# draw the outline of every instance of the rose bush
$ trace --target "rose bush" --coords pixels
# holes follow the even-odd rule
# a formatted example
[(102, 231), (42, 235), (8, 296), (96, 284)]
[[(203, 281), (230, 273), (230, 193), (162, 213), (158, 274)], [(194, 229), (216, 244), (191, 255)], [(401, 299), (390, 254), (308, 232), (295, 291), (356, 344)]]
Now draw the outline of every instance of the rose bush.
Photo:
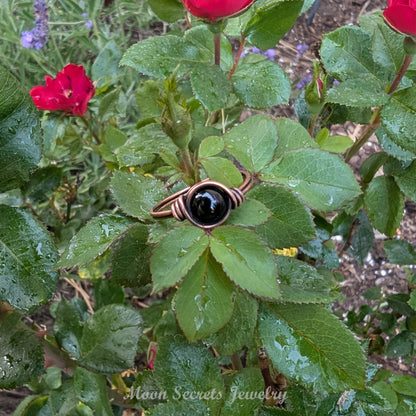
[(85, 75), (85, 71), (82, 65), (78, 66), (74, 64), (69, 64), (62, 69), (57, 75), (55, 79), (45, 75), (46, 86), (36, 86), (30, 92), (34, 103), (39, 110), (62, 111), (77, 116), (82, 116), (85, 112), (89, 101), (95, 93), (95, 88), (93, 82)]
[(208, 19), (214, 22), (222, 18), (234, 15), (248, 8), (255, 0), (181, 0), (188, 11), (195, 16)]
[(416, 36), (416, 0), (389, 0), (388, 6), (383, 13), (384, 17), (389, 24), (396, 30), (404, 34), (407, 34), (412, 36)]

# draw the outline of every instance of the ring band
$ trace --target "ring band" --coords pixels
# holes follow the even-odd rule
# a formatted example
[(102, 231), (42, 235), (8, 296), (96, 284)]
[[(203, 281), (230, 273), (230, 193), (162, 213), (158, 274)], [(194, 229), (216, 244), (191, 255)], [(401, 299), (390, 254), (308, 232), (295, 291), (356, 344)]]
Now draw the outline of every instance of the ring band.
[(211, 229), (225, 222), (231, 211), (240, 205), (244, 200), (244, 194), (252, 187), (252, 178), (248, 171), (239, 170), (243, 177), (243, 183), (237, 188), (233, 187), (229, 188), (222, 183), (206, 179), (192, 186), (175, 193), (166, 198), (154, 206), (150, 212), (152, 217), (158, 219), (168, 218), (172, 217), (179, 221), (183, 221), (187, 219), (195, 226), (205, 229)]

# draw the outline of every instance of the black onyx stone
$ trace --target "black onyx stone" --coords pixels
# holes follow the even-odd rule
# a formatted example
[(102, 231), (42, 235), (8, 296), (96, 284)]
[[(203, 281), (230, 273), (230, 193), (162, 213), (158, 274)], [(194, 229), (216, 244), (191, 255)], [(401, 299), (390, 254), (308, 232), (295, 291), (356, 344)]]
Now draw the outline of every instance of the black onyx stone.
[(198, 189), (190, 198), (188, 206), (190, 215), (196, 223), (205, 226), (216, 225), (222, 222), (227, 216), (231, 208), (231, 200), (227, 193), (221, 189), (211, 186)]

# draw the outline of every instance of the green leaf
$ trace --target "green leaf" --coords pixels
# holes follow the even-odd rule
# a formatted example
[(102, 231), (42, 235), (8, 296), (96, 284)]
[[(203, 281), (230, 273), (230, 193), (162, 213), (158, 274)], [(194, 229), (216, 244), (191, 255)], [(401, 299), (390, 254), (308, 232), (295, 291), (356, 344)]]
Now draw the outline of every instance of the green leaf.
[(411, 397), (410, 397), (403, 396), (399, 397), (399, 403), (397, 409), (397, 415), (400, 416), (407, 416), (412, 415), (416, 413), (416, 399), (411, 398)]
[(180, 65), (178, 75), (181, 75), (190, 71), (196, 61), (201, 61), (201, 56), (199, 50), (189, 42), (180, 37), (171, 35), (159, 36), (151, 37), (137, 43), (129, 48), (125, 53), (119, 64), (129, 66), (141, 73), (158, 78), (164, 78), (168, 76)]
[(128, 228), (130, 221), (124, 217), (116, 215), (108, 215), (104, 214), (91, 220), (70, 240), (69, 245), (65, 250), (56, 266), (60, 268), (71, 267), (88, 263), (92, 261), (97, 257), (105, 252), (114, 241)]
[(390, 139), (392, 141), (398, 146), (407, 151), (414, 153), (416, 153), (416, 138), (414, 134), (416, 127), (416, 86), (414, 86), (397, 92), (393, 94), (390, 101), (382, 108), (381, 115), (381, 125)]
[(365, 299), (372, 300), (380, 300), (382, 296), (381, 289), (380, 287), (376, 286), (369, 289), (362, 293), (362, 295)]
[(40, 416), (50, 416), (50, 412), (48, 404), (48, 396), (44, 395), (40, 397), (36, 395), (26, 396), (24, 400), (20, 402), (18, 406), (13, 413), (13, 416), (29, 416), (33, 415)]
[(0, 331), (1, 335), (0, 352), (0, 388), (13, 390), (16, 386), (20, 386), (41, 375), (44, 370), (43, 354), (43, 350), (39, 340), (36, 335), (20, 322), (21, 316), (15, 312), (13, 313), (3, 313), (0, 319)]
[(75, 391), (73, 378), (71, 379), (67, 379), (63, 384), (59, 390), (53, 390), (50, 394), (48, 403), (51, 410), (53, 416), (95, 416), (92, 410), (84, 404), (79, 402), (80, 400)]
[(138, 312), (128, 307), (117, 304), (112, 304), (101, 308), (90, 317), (84, 326), (81, 342), (81, 361), (83, 365), (95, 371), (106, 373), (112, 373), (125, 370), (134, 366), (134, 359), (136, 355), (137, 343), (141, 335), (142, 319)]
[(416, 291), (412, 291), (410, 295), (410, 298), (408, 302), (409, 306), (415, 311), (416, 311)]
[(390, 379), (390, 384), (393, 389), (398, 393), (409, 396), (416, 397), (416, 378), (412, 377), (408, 375), (393, 375)]
[(106, 378), (102, 375), (95, 374), (81, 367), (77, 367), (74, 374), (74, 386), (75, 392), (80, 401), (86, 404), (98, 414), (104, 416), (112, 416), (113, 414), (107, 394)]
[(382, 67), (378, 63), (373, 60), (372, 53), (371, 35), (364, 30), (356, 26), (344, 26), (324, 36), (320, 52), (321, 58), (326, 70), (340, 81), (344, 81), (348, 79), (367, 79), (379, 84), (382, 80), (380, 87), (386, 83), (390, 74)]
[(253, 173), (258, 172), (273, 159), (273, 155), (277, 144), (277, 133), (275, 125), (269, 117), (264, 115), (255, 115), (232, 129), (224, 136), (225, 149), (234, 156), (249, 172)]
[(237, 97), (247, 106), (253, 108), (266, 108), (281, 104), (287, 104), (290, 96), (291, 86), (287, 74), (275, 63), (265, 58), (260, 55), (244, 57), (240, 62), (235, 72), (232, 77), (232, 83)]
[(290, 29), (295, 22), (301, 11), (303, 5), (303, 1), (296, 0), (292, 1), (283, 1), (269, 5), (266, 3), (265, 7), (258, 7), (253, 14), (244, 31), (248, 41), (259, 48), (265, 50), (274, 47), (280, 40)]
[(207, 250), (195, 264), (181, 283), (177, 292), (174, 302), (176, 315), (179, 325), (186, 336), (188, 340), (192, 342), (216, 332), (224, 326), (229, 320), (233, 311), (234, 305), (234, 287), (229, 280), (220, 266), (212, 257), (212, 255)]
[(331, 293), (331, 289), (326, 280), (315, 268), (303, 262), (293, 258), (281, 256), (276, 256), (276, 262), (278, 266), (280, 287), (282, 293), (282, 297), (286, 302), (301, 303), (328, 303), (332, 301), (334, 297)]
[(307, 388), (312, 388), (317, 391), (326, 392), (342, 391), (346, 389), (364, 389), (365, 363), (363, 352), (358, 342), (338, 319), (325, 309), (317, 305), (279, 304), (261, 308), (259, 319), (259, 333), (270, 358), (274, 366), (287, 377)]
[(213, 230), (209, 242), (211, 251), (214, 257), (222, 266), (225, 272), (236, 285), (256, 296), (272, 299), (280, 297), (280, 293), (277, 283), (277, 271), (273, 256), (270, 250), (257, 235), (243, 228), (232, 226), (224, 226)]
[(150, 282), (150, 269), (149, 260), (151, 252), (151, 246), (147, 244), (148, 234), (148, 227), (142, 224), (134, 224), (115, 244), (113, 250), (112, 257), (111, 280), (118, 284), (130, 287), (140, 287), (145, 285)]
[(114, 150), (123, 145), (124, 145), (127, 140), (127, 136), (123, 132), (111, 125), (108, 125), (105, 130), (104, 142), (108, 145), (111, 150)]
[(373, 179), (370, 184), (365, 195), (365, 205), (369, 216), (373, 224), (376, 229), (392, 238), (400, 224), (404, 210), (404, 198), (395, 182), (391, 177), (380, 176)]
[(154, 13), (162, 20), (169, 23), (173, 23), (182, 18), (184, 14), (184, 8), (182, 3), (178, 0), (148, 0), (149, 5)]
[(384, 128), (381, 125), (376, 131), (376, 135), (379, 142), (383, 150), (390, 155), (400, 160), (407, 161), (412, 160), (416, 158), (415, 154), (406, 150), (394, 142)]
[(218, 353), (222, 355), (231, 355), (242, 348), (246, 343), (250, 342), (257, 321), (258, 305), (257, 300), (245, 292), (239, 291), (237, 294), (233, 313), (229, 322), (221, 329), (216, 333), (211, 336), (205, 341), (209, 344), (214, 346)]
[(119, 62), (121, 58), (121, 52), (115, 41), (111, 39), (105, 46), (100, 48), (100, 52), (94, 62), (91, 69), (92, 75), (92, 79), (98, 81), (98, 89), (104, 85), (110, 85), (115, 82), (118, 77), (120, 73)]
[(379, 83), (371, 79), (356, 78), (354, 79), (349, 79), (331, 88), (327, 93), (326, 98), (326, 102), (340, 104), (355, 107), (364, 107), (381, 106), (385, 104), (389, 101), (390, 97), (381, 87)]
[(199, 147), (198, 156), (201, 158), (205, 158), (214, 156), (223, 151), (225, 145), (222, 137), (214, 136), (209, 136), (211, 137), (206, 137), (201, 143)]
[(242, 176), (239, 170), (230, 160), (220, 157), (210, 157), (201, 159), (200, 162), (206, 172), (208, 177), (212, 180), (217, 181), (223, 184), (228, 187), (238, 187), (242, 182)]
[(139, 108), (141, 117), (144, 119), (150, 119), (160, 117), (162, 112), (162, 107), (158, 103), (160, 95), (163, 90), (163, 82), (159, 80), (155, 81), (150, 79), (143, 82), (139, 85), (136, 91), (136, 101)]
[(261, 201), (267, 208), (271, 210), (272, 215), (266, 223), (256, 228), (256, 232), (273, 248), (281, 248), (299, 246), (315, 237), (315, 231), (311, 213), (307, 207), (294, 195), (288, 190), (280, 186), (269, 184), (260, 184), (250, 191), (249, 197)]
[(408, 241), (404, 240), (389, 240), (384, 242), (384, 249), (386, 253), (389, 262), (392, 263), (402, 265), (411, 265), (416, 264), (416, 252), (414, 248)]
[(320, 149), (326, 151), (334, 153), (342, 153), (352, 146), (354, 142), (353, 141), (350, 137), (346, 136), (328, 136), (324, 141), (319, 144)]
[(349, 250), (356, 260), (360, 262), (363, 265), (367, 256), (369, 252), (373, 246), (374, 242), (374, 234), (372, 225), (364, 211), (360, 211), (356, 217), (358, 221), (358, 225), (354, 233)]
[(0, 66), (0, 152), (2, 156), (2, 167), (0, 171), (0, 192), (20, 187), (25, 182), (29, 180), (31, 172), (36, 169), (41, 157), (42, 147), (42, 138), (38, 113), (28, 93), (23, 90), (16, 79), (4, 68)]
[(393, 175), (397, 184), (402, 192), (411, 200), (416, 201), (416, 161), (414, 161), (405, 169), (401, 171), (395, 172), (394, 171)]
[(204, 416), (210, 413), (206, 405), (202, 402), (198, 401), (194, 401), (190, 402), (187, 400), (185, 401), (173, 401), (165, 403), (160, 404), (153, 409), (145, 412), (150, 416)]
[(271, 407), (263, 407), (257, 410), (256, 416), (297, 416), (298, 414), (281, 408)]
[(226, 396), (224, 405), (221, 411), (221, 416), (249, 415), (253, 415), (255, 410), (256, 409), (261, 406), (264, 393), (264, 383), (261, 372), (258, 368), (245, 368), (234, 376), (229, 389), (228, 395)]
[(191, 73), (191, 83), (193, 91), (196, 97), (208, 111), (213, 112), (225, 107), (231, 92), (231, 86), (228, 77), (220, 67), (216, 65), (201, 63), (196, 64)]
[(155, 205), (167, 196), (166, 190), (161, 182), (153, 178), (138, 174), (119, 171), (115, 171), (111, 181), (111, 187), (116, 201), (122, 210), (127, 214), (137, 218), (143, 221), (152, 219), (150, 211)]
[(392, 74), (399, 71), (405, 56), (403, 45), (404, 36), (391, 28), (384, 19), (381, 12), (379, 13), (365, 14), (360, 16), (359, 21), (362, 28), (371, 34), (372, 48), (372, 54), (374, 61), (387, 69)]
[(396, 410), (398, 404), (397, 395), (392, 388), (390, 384), (388, 384), (384, 381), (378, 381), (371, 387), (378, 393), (379, 393), (392, 410)]
[(47, 367), (46, 372), (42, 378), (42, 383), (43, 383), (51, 390), (60, 388), (62, 384), (62, 370), (56, 367)]
[(53, 296), (58, 278), (58, 273), (52, 270), (57, 259), (58, 255), (55, 245), (50, 235), (43, 227), (29, 212), (0, 204), (0, 300), (8, 302), (13, 307), (28, 312), (34, 310)]
[(310, 207), (327, 212), (335, 210), (340, 208), (350, 201), (357, 197), (361, 192), (356, 180), (350, 167), (343, 162), (335, 155), (316, 149), (300, 149), (285, 153), (279, 160), (273, 163), (263, 171), (262, 180), (269, 182), (275, 182), (288, 186), (305, 200)]
[(65, 298), (55, 305), (57, 305), (54, 315), (55, 319), (53, 330), (54, 330), (54, 335), (59, 345), (71, 354), (74, 358), (78, 359), (81, 357), (80, 346), (82, 335), (82, 325), (77, 311), (73, 304), (68, 302)]
[(157, 404), (167, 399), (167, 395), (162, 391), (160, 387), (156, 381), (152, 370), (144, 370), (141, 372), (137, 373), (133, 384), (130, 389), (129, 399), (131, 399), (126, 403), (130, 404), (133, 401), (135, 406), (139, 406), (142, 408), (152, 408)]
[(385, 163), (389, 158), (389, 154), (382, 152), (377, 152), (370, 155), (363, 163), (360, 168), (360, 174), (364, 182), (369, 183), (373, 178), (377, 172)]
[(203, 230), (193, 226), (186, 226), (170, 231), (161, 241), (154, 250), (151, 260), (151, 268), (153, 283), (153, 291), (154, 293), (177, 284), (188, 272), (197, 261), (208, 246), (209, 241)]
[[(204, 25), (197, 25), (185, 32), (184, 37), (187, 42), (197, 48), (199, 55), (199, 61), (214, 64), (215, 57), (214, 48), (213, 35), (211, 31), (209, 30), (208, 25), (202, 24)], [(228, 71), (233, 65), (234, 61), (232, 49), (230, 42), (226, 36), (221, 36), (221, 55), (220, 66), (224, 71)]]
[(123, 287), (115, 283), (111, 280), (99, 278), (94, 284), (93, 292), (95, 301), (95, 311), (107, 305), (112, 304), (124, 304), (126, 303), (125, 299), (126, 295)]
[[(214, 357), (208, 349), (199, 344), (188, 344), (185, 339), (177, 335), (174, 337), (165, 337), (160, 340), (155, 362), (155, 377), (161, 386), (167, 393), (168, 398), (172, 398), (173, 402), (183, 400), (186, 404), (190, 406), (202, 401), (213, 414), (218, 414), (224, 392), (224, 386), (222, 377), (220, 370)], [(196, 392), (202, 392), (203, 396), (199, 399)], [(184, 397), (187, 393), (187, 399)], [(194, 392), (192, 396), (189, 395)]]
[(254, 199), (246, 199), (242, 205), (235, 209), (231, 211), (229, 218), (227, 220), (226, 224), (240, 225), (245, 227), (252, 226), (257, 226), (265, 223), (272, 215), (272, 211), (268, 208), (262, 203)]
[(121, 167), (141, 165), (152, 163), (157, 155), (164, 149), (175, 151), (176, 147), (171, 140), (161, 129), (161, 125), (152, 123), (141, 128), (134, 134), (121, 146), (116, 149), (115, 153)]
[(386, 357), (391, 357), (395, 358), (400, 357), (409, 356), (412, 354), (413, 346), (413, 337), (411, 331), (403, 331), (391, 338), (385, 350)]
[(295, 149), (309, 147), (313, 148), (318, 147), (317, 143), (313, 140), (307, 130), (299, 123), (293, 120), (286, 118), (279, 118), (276, 123), (278, 135), (278, 140), (276, 153), (276, 157), (280, 157), (284, 153)]
[(387, 300), (388, 304), (393, 310), (393, 311), (405, 316), (412, 317), (416, 316), (416, 315), (414, 311), (410, 306), (409, 308), (408, 302), (410, 298), (409, 294), (403, 293), (396, 293), (398, 294), (394, 294), (387, 296), (386, 300)]

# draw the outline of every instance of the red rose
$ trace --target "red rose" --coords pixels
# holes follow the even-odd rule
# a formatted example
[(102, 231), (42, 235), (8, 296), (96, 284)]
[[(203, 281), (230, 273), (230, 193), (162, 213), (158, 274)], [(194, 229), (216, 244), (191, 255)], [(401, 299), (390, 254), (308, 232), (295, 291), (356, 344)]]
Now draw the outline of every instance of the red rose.
[(36, 86), (30, 91), (34, 104), (41, 110), (50, 110), (52, 111), (59, 110), (75, 116), (82, 116), (86, 111), (88, 102), (95, 93), (95, 89), (93, 83), (85, 74), (84, 67), (71, 64), (67, 64), (62, 71), (58, 73), (55, 79), (45, 75), (46, 86)]
[(388, 0), (388, 7), (384, 10), (383, 15), (389, 25), (399, 32), (413, 36), (416, 36), (416, 0)]
[(181, 0), (184, 5), (189, 12), (197, 17), (208, 19), (214, 22), (222, 18), (231, 16), (243, 11), (251, 5), (255, 0)]

